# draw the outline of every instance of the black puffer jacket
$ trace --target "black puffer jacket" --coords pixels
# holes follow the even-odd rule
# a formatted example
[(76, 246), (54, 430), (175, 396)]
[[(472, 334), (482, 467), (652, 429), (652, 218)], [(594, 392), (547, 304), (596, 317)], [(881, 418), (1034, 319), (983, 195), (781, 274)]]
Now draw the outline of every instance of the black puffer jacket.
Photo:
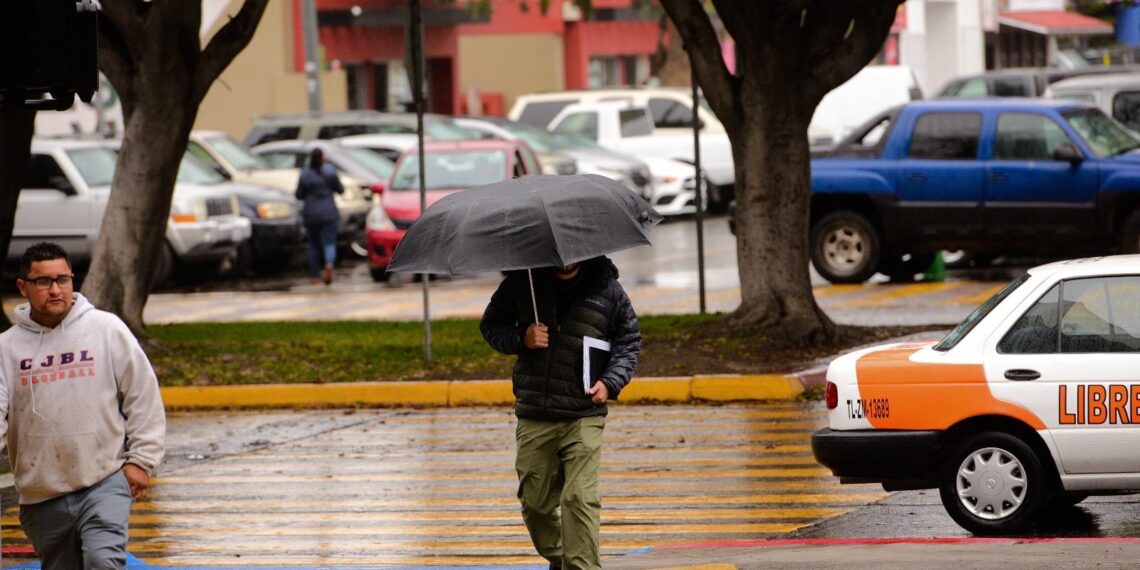
[[(600, 257), (582, 262), (580, 278), (573, 287), (563, 293), (574, 298), (558, 303), (559, 286), (550, 270), (533, 270), (539, 320), (549, 328), (550, 342), (548, 349), (526, 349), (522, 339), (526, 328), (535, 321), (526, 271), (509, 273), (492, 297), (480, 323), (481, 332), (490, 345), (501, 353), (518, 355), (513, 374), (513, 388), (516, 399), (516, 415), (523, 418), (545, 420), (558, 420), (607, 415), (606, 404), (595, 405), (584, 391), (582, 339), (586, 335), (611, 343), (609, 362), (599, 379), (606, 385), (610, 399), (615, 399), (632, 378), (641, 348), (641, 336), (637, 319), (627, 295), (617, 280), (618, 270), (608, 258)], [(567, 307), (564, 314), (559, 314), (558, 306)]]

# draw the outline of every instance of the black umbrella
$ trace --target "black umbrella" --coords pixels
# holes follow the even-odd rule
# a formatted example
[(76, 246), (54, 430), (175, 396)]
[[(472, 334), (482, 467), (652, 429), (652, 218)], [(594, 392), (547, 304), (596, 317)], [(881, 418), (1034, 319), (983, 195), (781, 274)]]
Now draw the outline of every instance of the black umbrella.
[(470, 189), (447, 196), (426, 210), (401, 239), (388, 266), (388, 271), (417, 273), (456, 274), (563, 266), (609, 253), (649, 243), (647, 233), (663, 219), (648, 203), (617, 181), (597, 175), (523, 177)]

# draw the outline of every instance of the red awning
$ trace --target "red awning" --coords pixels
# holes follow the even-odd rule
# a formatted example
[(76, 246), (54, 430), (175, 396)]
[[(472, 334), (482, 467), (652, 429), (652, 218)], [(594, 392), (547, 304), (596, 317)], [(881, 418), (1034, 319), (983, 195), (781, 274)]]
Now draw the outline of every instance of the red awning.
[(1112, 25), (1101, 20), (1074, 12), (1060, 11), (1031, 11), (1027, 12), (1002, 12), (999, 17), (999, 24), (1043, 35), (1087, 35), (1110, 34), (1114, 32)]

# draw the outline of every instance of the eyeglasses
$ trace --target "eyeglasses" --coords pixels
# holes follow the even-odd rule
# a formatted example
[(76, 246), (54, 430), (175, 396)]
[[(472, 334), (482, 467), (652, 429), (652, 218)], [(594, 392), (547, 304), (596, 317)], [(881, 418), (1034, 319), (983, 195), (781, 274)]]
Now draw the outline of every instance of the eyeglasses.
[(37, 289), (44, 290), (50, 289), (53, 283), (58, 285), (61, 289), (69, 287), (73, 284), (74, 275), (61, 275), (54, 278), (50, 277), (35, 277), (37, 278), (26, 277), (22, 278), (25, 282), (32, 283)]

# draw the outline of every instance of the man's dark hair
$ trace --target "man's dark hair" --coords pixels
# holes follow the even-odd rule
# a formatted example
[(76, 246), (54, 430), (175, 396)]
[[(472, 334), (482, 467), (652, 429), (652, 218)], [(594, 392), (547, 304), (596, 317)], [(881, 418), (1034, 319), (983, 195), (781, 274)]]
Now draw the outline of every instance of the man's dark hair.
[(310, 154), (309, 161), (309, 167), (315, 169), (319, 169), (324, 161), (324, 155), (323, 151), (319, 148), (313, 148)]
[(31, 269), (32, 263), (57, 259), (62, 259), (70, 265), (67, 253), (62, 247), (55, 243), (51, 242), (40, 242), (32, 245), (26, 249), (20, 260), (20, 276), (27, 276)]

